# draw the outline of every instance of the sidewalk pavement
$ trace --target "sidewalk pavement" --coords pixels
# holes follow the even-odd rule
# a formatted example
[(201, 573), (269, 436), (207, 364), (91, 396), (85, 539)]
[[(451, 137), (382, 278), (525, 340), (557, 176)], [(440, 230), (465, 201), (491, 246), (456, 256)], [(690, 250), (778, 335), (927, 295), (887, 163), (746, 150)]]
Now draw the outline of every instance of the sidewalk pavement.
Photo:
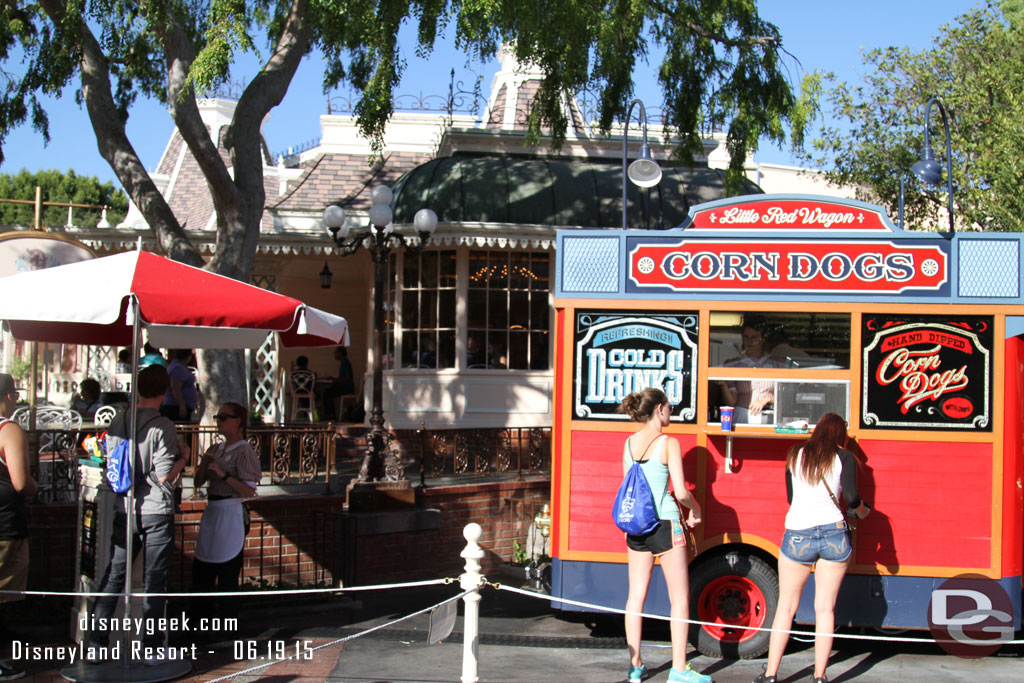
[[(207, 682), (234, 675), (233, 682), (272, 681), (276, 683), (369, 682), (432, 683), (461, 680), (463, 656), (461, 607), (452, 636), (437, 645), (427, 645), (429, 616), (425, 614), (341, 644), (337, 641), (438, 603), (460, 592), (455, 585), (433, 587), (367, 592), (245, 608), (240, 614), (239, 630), (197, 645), (193, 671), (184, 681)], [(558, 612), (546, 601), (486, 587), (482, 592), (478, 675), (480, 681), (511, 683), (541, 681), (597, 683), (624, 682), (628, 663), (619, 615)], [(832, 683), (851, 681), (952, 682), (984, 680), (988, 683), (1021, 680), (1021, 649), (975, 661), (945, 656), (937, 646), (925, 642), (892, 644), (837, 640), (828, 673)], [(710, 659), (691, 651), (692, 668), (711, 675), (716, 683), (748, 683), (761, 671), (764, 660), (728, 661)], [(653, 683), (666, 682), (671, 661), (666, 622), (650, 621), (646, 623), (644, 657)], [(792, 641), (786, 654), (780, 683), (811, 681), (813, 652), (809, 643)], [(60, 661), (30, 661), (21, 663), (35, 681), (60, 681)], [(283, 661), (272, 659), (280, 653), (295, 654), (296, 645), (316, 650), (309, 656)], [(188, 634), (173, 634), (172, 646), (192, 642)], [(252, 667), (262, 667), (238, 676)]]

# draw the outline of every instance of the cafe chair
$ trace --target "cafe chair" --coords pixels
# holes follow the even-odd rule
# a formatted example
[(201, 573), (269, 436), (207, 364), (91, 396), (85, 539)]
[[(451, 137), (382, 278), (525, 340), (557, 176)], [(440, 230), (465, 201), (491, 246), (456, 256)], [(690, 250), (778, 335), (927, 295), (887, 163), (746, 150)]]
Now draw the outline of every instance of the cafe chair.
[(315, 396), (314, 391), (316, 374), (307, 370), (292, 370), (289, 379), (289, 384), (291, 391), (291, 400), (290, 421), (294, 422), (303, 421), (316, 422), (315, 410)]
[[(36, 429), (51, 430), (76, 430), (81, 428), (83, 421), (81, 414), (74, 410), (57, 406), (47, 405), (37, 405), (36, 410)], [(29, 417), (29, 406), (24, 406), (15, 410), (11, 417), (12, 420), (24, 429), (28, 429)]]
[(93, 419), (95, 425), (100, 426), (108, 426), (117, 412), (117, 409), (113, 406), (106, 405), (99, 408), (96, 412)]

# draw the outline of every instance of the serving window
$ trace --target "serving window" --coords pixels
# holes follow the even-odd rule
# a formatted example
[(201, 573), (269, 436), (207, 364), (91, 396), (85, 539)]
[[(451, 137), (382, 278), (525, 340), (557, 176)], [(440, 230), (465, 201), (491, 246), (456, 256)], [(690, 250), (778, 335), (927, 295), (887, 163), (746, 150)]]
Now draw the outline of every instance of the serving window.
[[(849, 382), (848, 378), (824, 379), (819, 370), (850, 370), (851, 315), (839, 313), (769, 312), (744, 313), (734, 312), (711, 312), (709, 333), (708, 422), (719, 423), (721, 406), (733, 406), (733, 423), (740, 424), (780, 426), (796, 422), (812, 425), (826, 412), (835, 412), (849, 419)], [(799, 370), (814, 370), (813, 376), (799, 377)], [(715, 372), (720, 369), (730, 372)]]
[(749, 313), (729, 312), (712, 312), (710, 322), (710, 348), (709, 365), (713, 367), (775, 367), (833, 369), (850, 369), (851, 315), (839, 313), (766, 312)]
[[(833, 412), (849, 420), (849, 380), (835, 380), (773, 379), (749, 377), (712, 377), (709, 381), (711, 392), (719, 397), (719, 401), (709, 400), (709, 423), (720, 423), (721, 405), (729, 405), (721, 398), (729, 387), (739, 398), (739, 403), (734, 406), (733, 420), (735, 424), (782, 426), (805, 423), (811, 427), (826, 413)], [(767, 399), (760, 405), (756, 404), (763, 399)]]

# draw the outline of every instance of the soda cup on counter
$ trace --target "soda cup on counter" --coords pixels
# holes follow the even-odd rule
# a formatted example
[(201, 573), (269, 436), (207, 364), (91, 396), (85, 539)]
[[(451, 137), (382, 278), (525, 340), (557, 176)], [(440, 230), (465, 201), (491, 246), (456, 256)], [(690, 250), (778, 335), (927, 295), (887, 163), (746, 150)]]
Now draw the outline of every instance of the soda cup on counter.
[(720, 409), (720, 413), (721, 427), (723, 431), (732, 431), (733, 427), (733, 414), (734, 408), (731, 406), (722, 406)]

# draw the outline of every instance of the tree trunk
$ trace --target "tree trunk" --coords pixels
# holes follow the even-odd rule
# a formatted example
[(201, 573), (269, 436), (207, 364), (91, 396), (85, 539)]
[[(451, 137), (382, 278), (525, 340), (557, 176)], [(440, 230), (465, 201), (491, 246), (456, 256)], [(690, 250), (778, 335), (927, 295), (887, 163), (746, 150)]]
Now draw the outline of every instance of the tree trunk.
[[(261, 124), (270, 110), (281, 102), (304, 54), (308, 51), (312, 28), (306, 17), (308, 0), (292, 0), (271, 56), (258, 75), (244, 90), (223, 140), (231, 158), (230, 171), (201, 118), (188, 76), (196, 55), (196, 47), (175, 14), (152, 14), (152, 29), (163, 45), (168, 81), (168, 102), (175, 125), (204, 175), (216, 214), (217, 231), (215, 256), (205, 269), (249, 283), (260, 235), (260, 226), (265, 204)], [(115, 101), (108, 58), (85, 19), (75, 25), (83, 97), (100, 151), (146, 219), (162, 251), (172, 259), (204, 268), (203, 258), (153, 182), (127, 137), (124, 118)], [(249, 407), (247, 391), (249, 372), (243, 351), (200, 350), (200, 379), (206, 400), (205, 418), (213, 414), (222, 403), (230, 401)], [(56, 27), (64, 28), (67, 12), (62, 0), (42, 0), (42, 5)]]
[(245, 359), (245, 352), (241, 350), (210, 349), (198, 351), (199, 361), (200, 382), (206, 401), (205, 411), (201, 421), (207, 423), (212, 422), (212, 415), (216, 413), (220, 405), (229, 402), (235, 402), (250, 410), (248, 394), (248, 369)]

